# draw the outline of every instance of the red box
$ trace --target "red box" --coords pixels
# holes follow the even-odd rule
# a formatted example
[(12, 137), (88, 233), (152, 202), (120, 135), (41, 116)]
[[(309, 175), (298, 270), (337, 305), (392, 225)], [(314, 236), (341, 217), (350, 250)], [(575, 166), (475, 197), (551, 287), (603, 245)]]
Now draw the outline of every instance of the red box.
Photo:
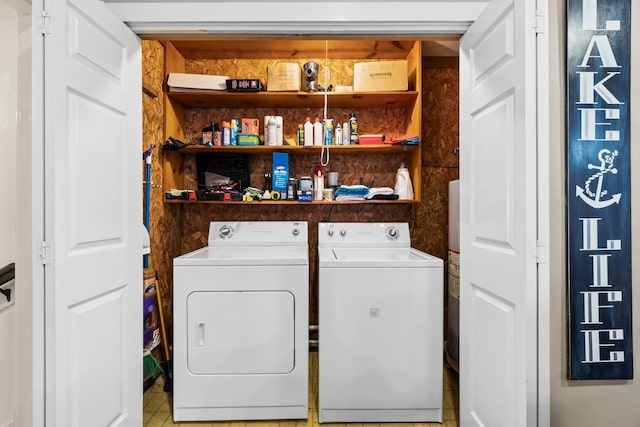
[(360, 144), (383, 144), (385, 139), (385, 135), (359, 135), (358, 142)]

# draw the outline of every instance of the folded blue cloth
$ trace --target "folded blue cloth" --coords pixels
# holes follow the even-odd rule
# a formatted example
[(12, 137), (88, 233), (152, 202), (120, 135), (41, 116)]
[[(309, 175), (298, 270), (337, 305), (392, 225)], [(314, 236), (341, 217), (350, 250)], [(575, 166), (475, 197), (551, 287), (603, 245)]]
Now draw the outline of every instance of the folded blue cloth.
[(369, 194), (369, 187), (362, 185), (351, 185), (349, 186), (345, 185), (341, 185), (336, 189), (335, 193), (335, 197), (364, 198)]

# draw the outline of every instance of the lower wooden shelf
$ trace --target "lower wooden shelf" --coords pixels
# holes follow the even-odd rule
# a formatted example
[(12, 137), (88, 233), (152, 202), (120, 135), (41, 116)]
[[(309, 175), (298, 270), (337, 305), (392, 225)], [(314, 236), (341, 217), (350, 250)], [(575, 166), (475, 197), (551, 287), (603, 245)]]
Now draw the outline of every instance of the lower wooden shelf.
[(267, 200), (246, 202), (248, 201), (220, 201), (198, 200), (170, 199), (165, 199), (165, 203), (174, 204), (208, 204), (231, 205), (295, 205), (299, 206), (336, 205), (359, 204), (409, 204), (418, 203), (418, 200), (343, 200), (302, 202), (282, 200), (279, 201)]

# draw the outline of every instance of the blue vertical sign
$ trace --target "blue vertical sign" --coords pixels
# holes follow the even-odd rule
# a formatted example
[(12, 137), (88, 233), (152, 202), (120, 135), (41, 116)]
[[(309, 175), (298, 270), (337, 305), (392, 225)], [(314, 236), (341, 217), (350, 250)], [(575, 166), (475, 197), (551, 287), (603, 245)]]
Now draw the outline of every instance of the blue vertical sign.
[(567, 170), (568, 188), (567, 235), (570, 379), (580, 380), (597, 379), (633, 379), (632, 327), (631, 238), (630, 112), (630, 78), (631, 0), (567, 0)]

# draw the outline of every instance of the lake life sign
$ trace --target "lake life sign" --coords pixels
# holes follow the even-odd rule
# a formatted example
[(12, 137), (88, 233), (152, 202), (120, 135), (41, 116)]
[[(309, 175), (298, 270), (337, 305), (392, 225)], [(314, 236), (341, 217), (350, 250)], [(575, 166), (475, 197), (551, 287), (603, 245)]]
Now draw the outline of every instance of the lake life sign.
[(567, 0), (567, 203), (567, 240), (570, 380), (614, 379), (633, 379), (632, 328), (631, 237), (630, 110), (630, 86), (631, 0)]

